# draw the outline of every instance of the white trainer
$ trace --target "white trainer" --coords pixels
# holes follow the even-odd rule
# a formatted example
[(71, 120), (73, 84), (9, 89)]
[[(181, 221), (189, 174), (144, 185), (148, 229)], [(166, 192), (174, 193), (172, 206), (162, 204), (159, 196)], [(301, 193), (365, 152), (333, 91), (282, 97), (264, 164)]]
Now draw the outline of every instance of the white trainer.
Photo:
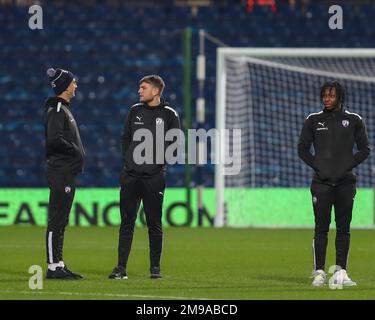
[(333, 276), (333, 284), (339, 286), (339, 285), (344, 286), (356, 286), (357, 284), (357, 283), (351, 280), (348, 275), (346, 270), (345, 269), (341, 269), (341, 270), (336, 271)]
[(326, 274), (324, 270), (318, 269), (320, 270), (313, 270), (312, 275), (313, 280), (312, 282), (312, 286), (324, 286), (326, 282), (326, 278), (327, 278)]

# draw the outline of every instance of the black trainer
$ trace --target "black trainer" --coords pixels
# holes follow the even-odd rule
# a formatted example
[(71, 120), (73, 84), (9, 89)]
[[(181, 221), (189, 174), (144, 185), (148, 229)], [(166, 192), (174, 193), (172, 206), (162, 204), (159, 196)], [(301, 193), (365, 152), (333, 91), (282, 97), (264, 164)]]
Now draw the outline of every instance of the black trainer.
[(48, 269), (46, 276), (46, 279), (52, 279), (71, 280), (75, 280), (78, 278), (74, 277), (73, 276), (73, 275), (67, 272), (66, 271), (63, 267), (56, 267), (55, 271)]
[(128, 279), (128, 274), (127, 276), (126, 268), (122, 266), (116, 266), (113, 270), (111, 274), (109, 275), (109, 279), (114, 279), (118, 280), (123, 279)]
[(65, 265), (63, 268), (65, 272), (69, 274), (73, 279), (83, 279), (83, 276), (79, 274), (75, 273), (68, 269), (69, 268)]
[(150, 278), (153, 279), (158, 279), (162, 278), (162, 276), (160, 272), (160, 267), (151, 267), (150, 270), (150, 275), (151, 273)]

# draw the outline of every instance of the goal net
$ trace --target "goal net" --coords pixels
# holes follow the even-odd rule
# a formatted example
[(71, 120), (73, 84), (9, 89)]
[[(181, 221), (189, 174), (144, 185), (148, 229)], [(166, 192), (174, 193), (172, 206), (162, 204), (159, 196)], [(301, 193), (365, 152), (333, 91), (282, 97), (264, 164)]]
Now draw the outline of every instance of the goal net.
[[(320, 111), (322, 107), (319, 95), (322, 84), (328, 80), (338, 80), (346, 89), (346, 105), (349, 111), (360, 114), (364, 119), (371, 144), (375, 133), (375, 49), (337, 49), (257, 48), (218, 48), (217, 58), (216, 129), (241, 129), (240, 153), (231, 156), (241, 156), (241, 171), (235, 175), (228, 175), (226, 165), (220, 163), (216, 165), (215, 182), (217, 202), (215, 226), (278, 226), (309, 226), (313, 224), (313, 217), (309, 194), (312, 171), (298, 158), (297, 151), (298, 138), (305, 118), (311, 113)], [(373, 168), (375, 168), (372, 156), (355, 170), (358, 177), (358, 187), (371, 188), (374, 184)], [(240, 141), (228, 139), (220, 141), (216, 149), (217, 153), (226, 151), (225, 158), (229, 156), (234, 144)], [(372, 218), (372, 211), (369, 205), (362, 203), (361, 211), (365, 210), (367, 216), (359, 224), (367, 224)]]

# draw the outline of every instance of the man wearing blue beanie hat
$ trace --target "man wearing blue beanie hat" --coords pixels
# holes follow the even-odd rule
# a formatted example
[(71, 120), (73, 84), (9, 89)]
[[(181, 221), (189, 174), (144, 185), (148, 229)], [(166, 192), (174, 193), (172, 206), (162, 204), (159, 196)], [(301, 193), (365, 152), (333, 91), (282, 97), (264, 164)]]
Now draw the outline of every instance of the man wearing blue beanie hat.
[(47, 70), (47, 75), (50, 77), (51, 85), (54, 91), (57, 96), (61, 94), (65, 91), (66, 91), (69, 86), (72, 82), (72, 81), (76, 82), (77, 80), (76, 76), (74, 75), (69, 71), (61, 69), (55, 69), (51, 68)]
[(81, 140), (78, 126), (71, 111), (70, 101), (75, 95), (75, 91), (77, 88), (77, 78), (70, 72), (66, 70), (49, 68), (47, 72), (52, 87), (56, 96), (48, 98), (45, 104), (45, 138), (47, 165), (47, 178), (50, 191), (48, 214), (48, 223), (46, 235), (46, 248), (48, 269), (46, 279), (68, 279), (72, 280), (84, 278), (81, 275), (74, 273), (68, 269), (63, 260), (63, 246), (65, 229), (68, 224), (69, 216), (75, 193), (75, 179), (76, 175), (83, 172), (84, 159), (85, 153)]

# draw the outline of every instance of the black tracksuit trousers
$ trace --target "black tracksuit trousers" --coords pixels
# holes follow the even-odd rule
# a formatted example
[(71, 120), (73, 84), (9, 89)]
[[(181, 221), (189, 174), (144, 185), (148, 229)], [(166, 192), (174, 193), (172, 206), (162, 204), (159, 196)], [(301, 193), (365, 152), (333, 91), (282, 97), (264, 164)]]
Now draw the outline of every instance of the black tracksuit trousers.
[(65, 229), (69, 221), (69, 216), (75, 193), (75, 176), (71, 173), (47, 171), (47, 178), (50, 191), (48, 214), (48, 222), (46, 236), (46, 244), (47, 262), (48, 264), (57, 263), (63, 260), (63, 246)]
[(142, 178), (131, 176), (122, 171), (120, 179), (121, 186), (120, 193), (120, 201), (121, 223), (119, 234), (118, 257), (118, 265), (126, 268), (131, 248), (137, 214), (142, 199), (148, 229), (150, 256), (150, 267), (160, 267), (160, 263), (162, 250), (163, 235), (162, 226), (162, 208), (165, 185), (165, 174), (162, 172), (151, 177), (147, 178)]
[(331, 220), (332, 205), (334, 208), (336, 227), (336, 238), (335, 242), (336, 252), (336, 265), (343, 269), (347, 269), (347, 264), (350, 241), (350, 225), (352, 217), (352, 212), (354, 200), (356, 192), (356, 185), (355, 181), (345, 181), (344, 183), (334, 186), (313, 181), (311, 185), (311, 190), (315, 220), (315, 233), (313, 243), (314, 266), (314, 270), (325, 269), (326, 250), (328, 242), (328, 233)]

